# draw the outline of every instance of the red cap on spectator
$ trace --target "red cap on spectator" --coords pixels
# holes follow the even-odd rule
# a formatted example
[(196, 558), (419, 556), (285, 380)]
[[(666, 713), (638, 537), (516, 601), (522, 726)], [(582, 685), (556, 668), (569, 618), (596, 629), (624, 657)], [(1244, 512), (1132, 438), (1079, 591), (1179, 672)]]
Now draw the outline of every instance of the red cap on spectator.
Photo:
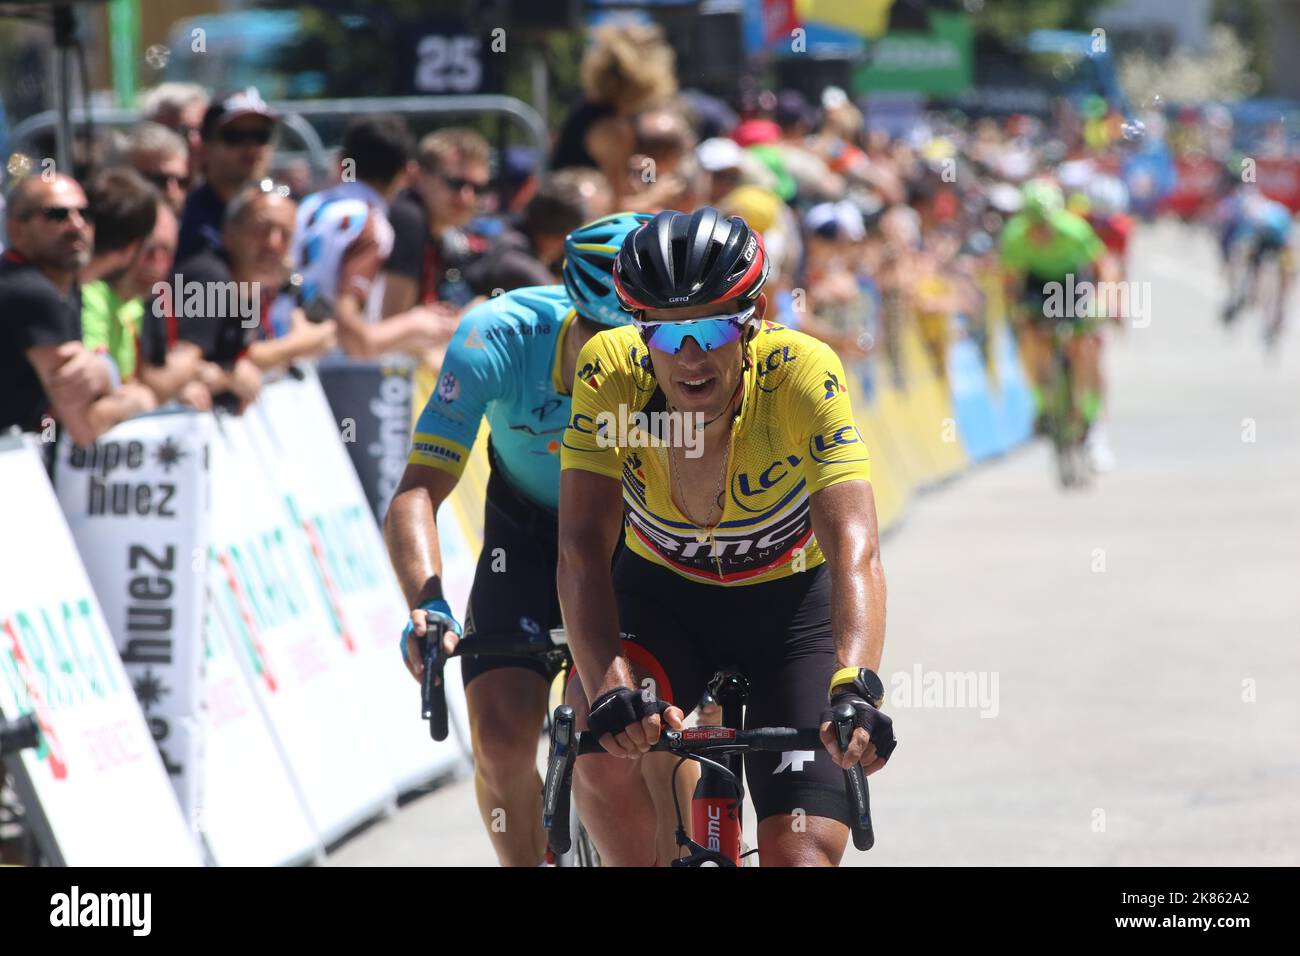
[(741, 147), (778, 142), (781, 136), (780, 128), (774, 121), (763, 119), (750, 119), (739, 124), (733, 132), (732, 137)]

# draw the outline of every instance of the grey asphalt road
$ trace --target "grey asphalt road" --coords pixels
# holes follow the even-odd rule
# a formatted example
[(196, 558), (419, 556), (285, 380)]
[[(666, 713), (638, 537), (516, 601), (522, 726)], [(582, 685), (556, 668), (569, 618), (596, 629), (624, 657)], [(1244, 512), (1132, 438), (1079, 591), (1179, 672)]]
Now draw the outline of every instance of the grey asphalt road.
[[(1253, 315), (1228, 336), (1217, 321), (1223, 287), (1210, 236), (1164, 222), (1137, 234), (1129, 278), (1150, 284), (1151, 322), (1111, 338), (1106, 359), (1111, 385), (1108, 428), (1119, 465), (1085, 493), (1062, 494), (1053, 483), (1049, 450), (1039, 442), (913, 502), (901, 528), (882, 546), (889, 587), (888, 634), (884, 671), (901, 746), (886, 771), (871, 778), (878, 846), (866, 855), (849, 850), (845, 864), (1243, 865), (1300, 863), (1300, 469), (1300, 328), (1275, 362), (1263, 356)], [(475, 808), (472, 783), (462, 778), (420, 798), (341, 845), (327, 861), (339, 865), (492, 865), (495, 861)], [(939, 680), (950, 692), (902, 700), (919, 678), (921, 689)]]

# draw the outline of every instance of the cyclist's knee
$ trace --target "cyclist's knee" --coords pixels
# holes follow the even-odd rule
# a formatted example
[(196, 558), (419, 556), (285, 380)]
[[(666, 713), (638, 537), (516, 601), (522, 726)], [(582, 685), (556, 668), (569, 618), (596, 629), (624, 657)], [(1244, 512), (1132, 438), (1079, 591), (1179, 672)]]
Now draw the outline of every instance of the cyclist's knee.
[(642, 774), (641, 760), (621, 758), (608, 755), (588, 755), (576, 761), (573, 782), (574, 790), (588, 799), (594, 799), (601, 803), (626, 806), (631, 803), (625, 796), (630, 793), (646, 791), (647, 785)]
[[(480, 675), (470, 686), (473, 690), (469, 715), (474, 753), (478, 772), (489, 779), (504, 779), (523, 773), (534, 772), (537, 752), (537, 736), (543, 719), (544, 699), (538, 704), (533, 683), (542, 684), (533, 674), (519, 672), (508, 677), (501, 671)], [(521, 683), (526, 693), (513, 692), (509, 686), (492, 687), (490, 691), (487, 682), (497, 674), (502, 676), (492, 683), (503, 684)]]
[(762, 866), (838, 866), (843, 855), (849, 836), (848, 827), (837, 821), (823, 817), (783, 814), (768, 817), (761, 821), (758, 828), (759, 854)]

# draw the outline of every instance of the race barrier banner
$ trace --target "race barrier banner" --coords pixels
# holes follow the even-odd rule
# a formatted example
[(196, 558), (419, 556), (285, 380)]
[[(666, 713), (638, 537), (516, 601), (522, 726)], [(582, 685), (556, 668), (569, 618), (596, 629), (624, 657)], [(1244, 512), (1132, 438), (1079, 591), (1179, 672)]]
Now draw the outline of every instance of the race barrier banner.
[(211, 593), (216, 612), (283, 748), (316, 832), (326, 844), (395, 802), (395, 788), (379, 755), (381, 735), (389, 729), (377, 725), (349, 671), (344, 647), (334, 629), (289, 514), (266, 469), (265, 453), (250, 433), (255, 426), (245, 417), (221, 417), (212, 446), (212, 557), (221, 569)]
[(118, 425), (108, 436), (86, 450), (66, 441), (58, 445), (55, 473), (58, 499), (163, 762), (174, 783), (184, 816), (193, 824), (199, 800), (202, 738), (198, 725), (201, 702), (201, 648), (197, 639), (203, 618), (208, 520), (207, 460), (211, 418), (188, 410), (143, 416)]
[(381, 362), (339, 360), (323, 363), (318, 368), (318, 374), (332, 413), (335, 434), (346, 434), (346, 448), (376, 519), (382, 524), (390, 500), (401, 478), (410, 446), (413, 367), (408, 360), (396, 358)]
[(74, 866), (199, 865), (202, 860), (117, 651), (82, 561), (35, 448), (17, 439), (0, 439), (0, 525), (5, 531), (5, 546), (0, 548), (0, 712), (9, 720), (32, 711), (41, 726), (41, 748), (23, 751), (10, 765), (32, 824), (56, 862)]
[[(202, 635), (205, 667), (203, 726), (205, 736), (203, 785), (197, 815), (198, 828), (214, 864), (224, 866), (269, 866), (301, 862), (323, 856), (323, 847), (307, 814), (306, 800), (290, 770), (291, 762), (240, 664), (236, 638), (226, 630), (216, 609), (210, 606)], [(208, 562), (209, 585), (214, 591), (225, 585), (219, 561)]]
[[(331, 628), (355, 670), (355, 681), (377, 726), (387, 728), (381, 742), (395, 788), (401, 793), (461, 764), (468, 749), (468, 730), (461, 682), (447, 683), (449, 718), (459, 740), (435, 744), (419, 714), (419, 687), (401, 664), (398, 639), (407, 620), (406, 605), (384, 545), (315, 373), (308, 370), (302, 380), (287, 379), (267, 387), (262, 398), (246, 417), (272, 479), (270, 485), (281, 490), (301, 548), (310, 560), (315, 585), (330, 618)], [(443, 561), (459, 564), (455, 546)]]

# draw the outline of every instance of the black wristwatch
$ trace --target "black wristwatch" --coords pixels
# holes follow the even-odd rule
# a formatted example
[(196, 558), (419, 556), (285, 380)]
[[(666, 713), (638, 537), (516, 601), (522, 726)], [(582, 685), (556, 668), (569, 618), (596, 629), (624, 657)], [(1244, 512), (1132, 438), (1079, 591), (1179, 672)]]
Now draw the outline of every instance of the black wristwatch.
[(831, 680), (828, 697), (833, 697), (837, 688), (849, 686), (873, 707), (879, 709), (884, 700), (884, 687), (881, 679), (871, 668), (861, 667), (857, 668), (847, 667), (836, 671)]

